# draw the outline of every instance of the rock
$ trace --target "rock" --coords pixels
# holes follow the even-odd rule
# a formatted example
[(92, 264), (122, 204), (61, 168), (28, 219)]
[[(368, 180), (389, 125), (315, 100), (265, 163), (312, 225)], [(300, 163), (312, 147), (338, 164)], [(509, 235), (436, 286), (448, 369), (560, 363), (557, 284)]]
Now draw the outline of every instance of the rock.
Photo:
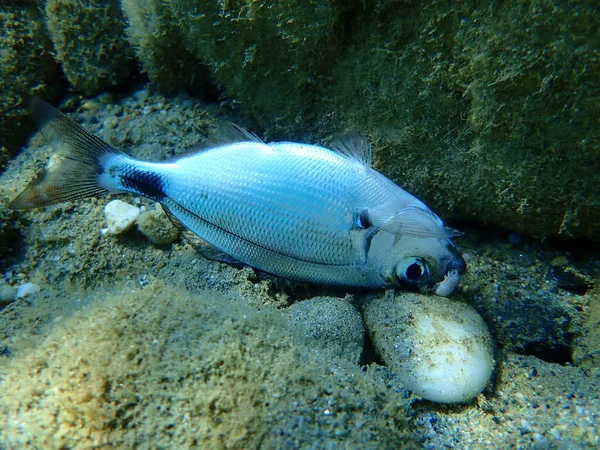
[(97, 93), (107, 88), (117, 86), (125, 81), (135, 66), (132, 49), (125, 37), (125, 23), (118, 0), (110, 0), (99, 2), (88, 0), (48, 0), (45, 5), (47, 27), (53, 41), (55, 58), (60, 62), (66, 78), (73, 87), (88, 95)]
[(428, 400), (443, 403), (463, 403), (472, 400), (485, 388), (491, 377), (494, 365), (492, 339), (487, 327), (477, 312), (468, 304), (436, 296), (412, 294), (388, 295), (373, 300), (364, 307), (363, 314), (367, 331), (376, 349), (385, 362), (408, 389)]
[[(422, 200), (444, 219), (449, 217), (493, 223), (519, 233), (541, 236), (585, 237), (597, 240), (600, 235), (600, 195), (598, 121), (600, 102), (590, 103), (586, 100), (600, 94), (600, 65), (590, 66), (589, 61), (597, 59), (596, 46), (600, 18), (597, 9), (588, 3), (568, 2), (556, 8), (556, 3), (546, 0), (534, 4), (523, 2), (498, 4), (491, 15), (473, 1), (442, 3), (429, 0), (400, 9), (392, 2), (381, 2), (380, 6), (368, 9), (352, 29), (350, 51), (338, 60), (328, 89), (317, 103), (320, 134), (331, 134), (333, 126), (362, 129), (374, 141), (376, 167), (398, 184)], [(333, 118), (324, 113), (334, 111)]]
[[(182, 41), (184, 32), (180, 27), (180, 19), (172, 9), (172, 4), (159, 0), (122, 0), (121, 7), (127, 22), (126, 32), (143, 72), (147, 75), (152, 86), (164, 93), (175, 93), (183, 90), (198, 95), (202, 95), (208, 91), (217, 91), (212, 86), (208, 69), (201, 59), (191, 51)], [(190, 76), (190, 67), (194, 67), (194, 75)]]
[(257, 3), (179, 0), (168, 2), (129, 0), (122, 2), (130, 23), (129, 34), (145, 72), (162, 87), (185, 86), (198, 79), (198, 71), (187, 70), (191, 62), (200, 61), (223, 90), (266, 135), (312, 141), (351, 129), (363, 130), (374, 143), (376, 168), (429, 205), (444, 218), (473, 219), (509, 227), (513, 231), (530, 235), (599, 238), (600, 222), (598, 162), (600, 158), (597, 121), (600, 103), (588, 100), (600, 96), (599, 74), (596, 46), (600, 16), (592, 3), (572, 2), (560, 4), (546, 0), (537, 3), (495, 4), (493, 14), (472, 0), (461, 2), (416, 2), (399, 9), (395, 2), (381, 1), (366, 9), (361, 2), (348, 3), (300, 0), (262, 7)]
[(7, 284), (3, 282), (0, 282), (0, 307), (12, 303), (16, 299), (17, 295), (17, 288), (13, 286)]
[(288, 308), (288, 323), (299, 332), (309, 346), (317, 346), (322, 349), (332, 352), (338, 356), (358, 364), (362, 352), (364, 341), (364, 329), (360, 315), (350, 302), (342, 298), (326, 297), (315, 297), (308, 300), (301, 301)]
[(160, 205), (157, 203), (154, 210), (142, 212), (136, 220), (136, 225), (139, 231), (154, 244), (161, 245), (166, 245), (172, 243), (178, 238), (178, 230), (171, 222)]
[(32, 296), (38, 294), (40, 291), (40, 286), (32, 282), (28, 282), (18, 286), (16, 289), (15, 298), (24, 298)]
[(106, 231), (108, 234), (115, 235), (122, 233), (130, 229), (134, 224), (136, 219), (140, 213), (140, 209), (137, 207), (129, 204), (120, 200), (113, 200), (106, 205), (104, 209), (108, 227)]
[(23, 95), (30, 94), (41, 96), (50, 101), (58, 99), (62, 94), (64, 86), (59, 66), (54, 60), (52, 46), (44, 21), (44, 16), (37, 2), (10, 2), (0, 2), (0, 75), (0, 172), (4, 170), (4, 166), (12, 155), (17, 153), (32, 129), (32, 124), (27, 119), (28, 109)]

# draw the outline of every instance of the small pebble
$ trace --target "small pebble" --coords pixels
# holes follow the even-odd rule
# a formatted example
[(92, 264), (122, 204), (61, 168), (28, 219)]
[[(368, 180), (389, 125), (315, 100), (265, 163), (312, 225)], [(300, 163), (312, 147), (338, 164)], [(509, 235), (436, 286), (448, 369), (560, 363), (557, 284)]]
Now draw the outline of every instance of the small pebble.
[(16, 289), (16, 298), (25, 298), (34, 295), (38, 294), (40, 291), (40, 287), (36, 284), (29, 282), (18, 286)]
[(140, 213), (140, 209), (137, 207), (129, 204), (120, 200), (113, 200), (106, 205), (104, 209), (107, 223), (107, 233), (113, 235), (117, 235), (130, 229), (134, 224), (136, 219)]
[(0, 305), (5, 305), (10, 303), (14, 301), (16, 297), (17, 289), (16, 287), (11, 286), (7, 284), (2, 284), (0, 287)]
[(148, 239), (153, 243), (157, 245), (165, 245), (173, 243), (178, 237), (178, 229), (173, 225), (158, 202), (153, 210), (142, 212), (136, 220), (136, 224), (139, 231)]
[(133, 94), (134, 99), (139, 102), (142, 102), (148, 99), (149, 93), (148, 89), (140, 89)]

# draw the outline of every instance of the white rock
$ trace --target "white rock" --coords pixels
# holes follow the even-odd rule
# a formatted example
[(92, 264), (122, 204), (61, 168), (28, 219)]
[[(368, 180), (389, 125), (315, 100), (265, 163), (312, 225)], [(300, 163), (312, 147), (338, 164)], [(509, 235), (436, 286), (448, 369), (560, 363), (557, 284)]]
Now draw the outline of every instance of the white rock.
[(137, 207), (129, 204), (120, 200), (113, 200), (106, 205), (104, 209), (107, 225), (107, 234), (116, 235), (124, 232), (130, 229), (134, 224), (136, 219), (140, 213), (140, 209)]
[(40, 287), (36, 284), (29, 282), (17, 286), (15, 298), (25, 298), (39, 293), (40, 291)]
[(389, 296), (375, 299), (365, 306), (363, 311), (366, 327), (376, 349), (386, 363), (408, 389), (428, 400), (443, 403), (463, 403), (472, 400), (485, 388), (491, 377), (494, 365), (492, 340), (486, 324), (475, 310), (468, 304), (436, 296), (426, 296), (415, 294), (403, 294), (395, 297)]

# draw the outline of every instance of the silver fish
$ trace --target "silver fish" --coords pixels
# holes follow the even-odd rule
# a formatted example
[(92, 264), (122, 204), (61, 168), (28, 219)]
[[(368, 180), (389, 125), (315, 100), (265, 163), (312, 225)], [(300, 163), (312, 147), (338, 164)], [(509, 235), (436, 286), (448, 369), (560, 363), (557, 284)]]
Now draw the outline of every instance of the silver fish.
[(288, 142), (266, 143), (242, 129), (243, 141), (207, 149), (192, 155), (166, 162), (139, 161), (114, 148), (86, 130), (42, 100), (32, 99), (32, 113), (44, 136), (62, 158), (39, 179), (31, 183), (9, 206), (13, 209), (28, 209), (109, 192), (122, 192), (138, 194), (161, 203), (174, 219), (210, 245), (229, 262), (234, 260), (278, 276), (315, 283), (373, 288), (404, 286), (433, 286), (440, 283), (450, 271), (455, 274), (464, 270), (465, 262), (450, 239), (460, 233), (449, 228), (423, 203), (371, 167), (372, 148), (364, 137), (357, 135), (339, 140), (330, 149), (319, 146)]

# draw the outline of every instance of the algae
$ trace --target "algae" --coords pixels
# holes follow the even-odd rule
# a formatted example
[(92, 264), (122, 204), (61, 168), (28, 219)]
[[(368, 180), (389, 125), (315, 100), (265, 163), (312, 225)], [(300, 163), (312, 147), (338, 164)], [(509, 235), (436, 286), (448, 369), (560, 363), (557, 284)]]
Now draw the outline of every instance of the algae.
[(45, 7), (47, 25), (56, 54), (56, 58), (71, 86), (87, 95), (95, 94), (104, 89), (116, 86), (124, 82), (130, 74), (134, 66), (133, 53), (125, 36), (125, 26), (118, 0), (46, 0)]
[(27, 119), (28, 114), (23, 98), (27, 93), (45, 97), (52, 101), (56, 100), (63, 87), (59, 69), (48, 50), (52, 46), (48, 34), (43, 24), (43, 17), (35, 2), (10, 2), (0, 5), (0, 172), (4, 169), (7, 162), (33, 128)]
[(336, 66), (333, 78), (337, 80), (323, 98), (319, 126), (322, 133), (330, 133), (335, 126), (358, 127), (367, 131), (376, 143), (376, 166), (401, 185), (417, 195), (443, 216), (500, 224), (515, 231), (542, 236), (576, 236), (597, 239), (599, 210), (600, 135), (594, 123), (598, 115), (598, 70), (599, 22), (596, 9), (588, 3), (573, 2), (559, 5), (550, 1), (532, 3), (482, 2), (406, 2), (400, 6), (395, 2), (366, 2), (369, 6), (355, 18), (348, 50)]
[(192, 295), (175, 288), (153, 284), (143, 289), (128, 287), (113, 291), (90, 294), (74, 312), (54, 319), (40, 336), (14, 335), (8, 344), (11, 356), (3, 360), (0, 372), (4, 392), (0, 410), (0, 443), (10, 447), (64, 448), (107, 447), (148, 448), (176, 446), (180, 448), (290, 448), (318, 440), (323, 446), (340, 445), (367, 448), (405, 448), (411, 443), (402, 409), (407, 405), (402, 398), (370, 373), (365, 374), (355, 365), (341, 360), (323, 359), (289, 337), (282, 316), (269, 308), (253, 309), (243, 298), (208, 291)]
[(302, 340), (309, 346), (317, 348), (319, 352), (323, 354), (328, 353), (355, 363), (359, 363), (364, 347), (364, 338), (365, 330), (359, 312), (351, 303), (352, 298), (348, 296), (344, 299), (332, 297), (316, 297), (295, 303), (286, 310), (288, 317), (288, 323), (290, 327), (296, 330)]
[(240, 105), (245, 114), (265, 129), (280, 132), (285, 129), (288, 137), (299, 134), (297, 127), (303, 127), (313, 122), (318, 110), (315, 105), (321, 96), (331, 60), (335, 60), (337, 11), (333, 1), (294, 0), (283, 2), (249, 1), (224, 2), (220, 1), (198, 2), (191, 0), (171, 1), (173, 14), (180, 19), (185, 46), (211, 69), (214, 79), (233, 100)]
[(214, 92), (215, 88), (211, 85), (210, 72), (201, 59), (196, 55), (183, 43), (184, 38), (178, 16), (172, 12), (168, 2), (157, 0), (121, 0), (121, 7), (127, 22), (126, 32), (129, 40), (134, 49), (142, 70), (146, 73), (152, 86), (161, 92), (169, 94), (176, 93), (180, 90), (184, 90), (201, 97), (208, 96)]

